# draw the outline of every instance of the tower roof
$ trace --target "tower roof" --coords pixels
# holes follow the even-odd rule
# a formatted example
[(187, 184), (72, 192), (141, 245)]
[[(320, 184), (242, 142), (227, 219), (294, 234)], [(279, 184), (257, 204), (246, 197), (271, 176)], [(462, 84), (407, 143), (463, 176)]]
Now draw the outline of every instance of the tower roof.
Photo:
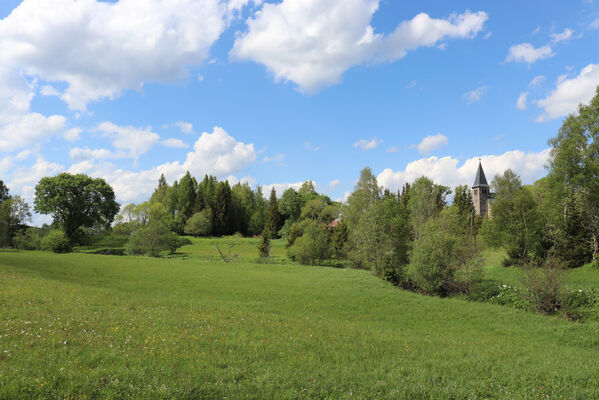
[(482, 164), (479, 159), (479, 164), (476, 176), (474, 183), (472, 187), (474, 188), (483, 187), (489, 187), (489, 186), (486, 179), (483, 168), (482, 169)]

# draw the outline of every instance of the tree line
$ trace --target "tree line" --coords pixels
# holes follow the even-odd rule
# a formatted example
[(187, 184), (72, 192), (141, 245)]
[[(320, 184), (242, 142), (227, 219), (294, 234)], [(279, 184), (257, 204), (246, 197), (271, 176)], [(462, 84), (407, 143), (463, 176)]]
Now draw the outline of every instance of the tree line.
[[(260, 255), (269, 257), (271, 238), (286, 239), (288, 257), (301, 263), (314, 265), (336, 263), (371, 270), (377, 275), (396, 284), (435, 294), (468, 293), (480, 279), (483, 260), (480, 252), (484, 246), (504, 247), (508, 253), (504, 265), (543, 265), (549, 258), (569, 267), (576, 267), (599, 258), (599, 87), (597, 94), (588, 105), (581, 105), (577, 114), (570, 115), (564, 122), (557, 135), (549, 141), (552, 147), (547, 176), (529, 185), (523, 185), (519, 177), (510, 169), (494, 177), (490, 185), (495, 192), (491, 217), (483, 220), (475, 216), (470, 187), (458, 186), (453, 193), (453, 202), (448, 204), (449, 189), (423, 176), (394, 193), (380, 187), (369, 167), (363, 169), (353, 191), (343, 204), (317, 192), (312, 181), (307, 181), (297, 190), (290, 188), (278, 196), (273, 188), (266, 200), (261, 188), (239, 183), (233, 186), (212, 176), (198, 180), (189, 173), (170, 185), (162, 175), (149, 201), (119, 208), (112, 189), (103, 179), (67, 174), (43, 178), (36, 187), (34, 211), (53, 216), (54, 240), (65, 245), (84, 244), (106, 230), (128, 237), (129, 253), (157, 255), (166, 250), (173, 252), (185, 242), (180, 235), (203, 236), (221, 236), (239, 233), (245, 236), (261, 236)], [(18, 196), (10, 196), (3, 183), (0, 187), (0, 237), (4, 245), (12, 242), (16, 246), (35, 242), (32, 232), (25, 225), (30, 216), (29, 206)]]

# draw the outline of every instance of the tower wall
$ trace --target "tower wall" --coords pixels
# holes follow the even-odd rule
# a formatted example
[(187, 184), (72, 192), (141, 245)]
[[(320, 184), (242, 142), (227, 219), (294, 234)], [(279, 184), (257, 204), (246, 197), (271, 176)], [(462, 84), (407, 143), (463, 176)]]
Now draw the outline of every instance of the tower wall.
[(472, 189), (472, 197), (477, 217), (478, 216), (487, 217), (489, 212), (489, 187), (477, 187)]

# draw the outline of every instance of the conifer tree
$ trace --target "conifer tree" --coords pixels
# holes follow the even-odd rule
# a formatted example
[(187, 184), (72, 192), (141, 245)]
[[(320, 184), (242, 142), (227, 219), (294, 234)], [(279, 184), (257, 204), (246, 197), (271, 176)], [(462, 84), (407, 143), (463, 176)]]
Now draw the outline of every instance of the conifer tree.
[(275, 237), (279, 229), (279, 224), (280, 218), (276, 193), (276, 192), (273, 186), (270, 195), (268, 209), (266, 217), (265, 230), (271, 233), (271, 237)]

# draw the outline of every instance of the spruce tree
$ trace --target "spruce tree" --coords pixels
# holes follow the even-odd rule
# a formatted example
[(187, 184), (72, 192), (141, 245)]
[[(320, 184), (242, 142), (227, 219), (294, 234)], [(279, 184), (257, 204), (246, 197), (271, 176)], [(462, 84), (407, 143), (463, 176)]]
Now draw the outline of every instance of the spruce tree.
[(271, 233), (271, 237), (275, 237), (279, 229), (280, 216), (279, 214), (277, 198), (275, 189), (273, 187), (270, 195), (268, 209), (266, 219), (265, 230)]

